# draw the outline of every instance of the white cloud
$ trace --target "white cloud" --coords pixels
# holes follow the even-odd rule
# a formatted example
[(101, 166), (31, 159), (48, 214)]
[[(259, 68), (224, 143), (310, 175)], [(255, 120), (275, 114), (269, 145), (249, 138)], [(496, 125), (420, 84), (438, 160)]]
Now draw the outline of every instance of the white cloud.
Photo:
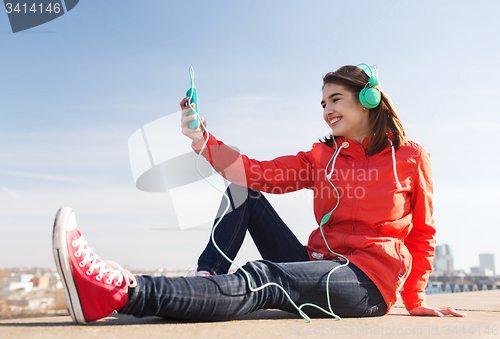
[(11, 197), (18, 200), (22, 198), (22, 197), (19, 193), (15, 191), (4, 187), (2, 190), (5, 193), (10, 197)]
[(74, 178), (63, 176), (48, 174), (32, 172), (11, 171), (7, 170), (2, 170), (4, 171), (0, 171), (0, 175), (13, 176), (20, 177), (24, 177), (37, 179), (55, 181), (72, 181), (75, 179)]

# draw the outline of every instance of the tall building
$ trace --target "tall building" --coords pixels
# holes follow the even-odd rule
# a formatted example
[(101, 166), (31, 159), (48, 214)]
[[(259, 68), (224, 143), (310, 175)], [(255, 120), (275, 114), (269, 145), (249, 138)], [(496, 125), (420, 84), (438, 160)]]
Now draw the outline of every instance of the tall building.
[(451, 247), (452, 246), (445, 244), (441, 245), (437, 245), (435, 250), (434, 269), (435, 273), (439, 275), (451, 275), (454, 269), (453, 264), (453, 257)]
[(494, 258), (494, 254), (481, 254), (479, 255), (480, 269), (483, 270), (489, 270), (493, 272), (493, 275), (496, 275)]

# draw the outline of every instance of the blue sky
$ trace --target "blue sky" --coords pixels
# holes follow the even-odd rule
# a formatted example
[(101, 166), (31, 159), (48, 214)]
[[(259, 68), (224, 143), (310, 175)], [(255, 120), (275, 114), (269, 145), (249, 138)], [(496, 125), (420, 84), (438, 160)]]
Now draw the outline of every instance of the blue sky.
[[(495, 253), (500, 268), (499, 231), (496, 213), (500, 199), (499, 161), (496, 140), (500, 127), (497, 103), (500, 52), (498, 44), (500, 4), (492, 1), (420, 1), (416, 2), (322, 1), (227, 1), (193, 2), (149, 0), (125, 1), (82, 1), (70, 12), (52, 22), (12, 35), (6, 14), (0, 14), (0, 200), (0, 267), (54, 266), (50, 249), (52, 221), (59, 206), (72, 206), (85, 237), (100, 256), (135, 268), (187, 268), (194, 265), (208, 238), (208, 231), (157, 230), (174, 227), (167, 194), (139, 192), (134, 185), (127, 146), (129, 137), (142, 126), (179, 110), (178, 105), (189, 85), (188, 67), (194, 66), (201, 110), (212, 134), (251, 157), (262, 160), (307, 149), (329, 131), (320, 114), (321, 80), (324, 74), (346, 64), (377, 64), (382, 87), (394, 101), (409, 136), (431, 150), (435, 180), (435, 217), (438, 229), (438, 243), (449, 243), (453, 247), (456, 269), (479, 265), (478, 253)], [(308, 193), (303, 192), (271, 198), (275, 208), (304, 243), (315, 226), (312, 213), (312, 202)], [(241, 263), (259, 257), (249, 242), (236, 260)]]

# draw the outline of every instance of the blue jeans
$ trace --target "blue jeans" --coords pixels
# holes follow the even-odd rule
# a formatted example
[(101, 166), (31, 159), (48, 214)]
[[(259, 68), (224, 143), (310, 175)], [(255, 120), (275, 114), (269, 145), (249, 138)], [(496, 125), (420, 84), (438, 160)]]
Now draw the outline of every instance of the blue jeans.
[[(274, 262), (288, 262), (309, 261), (308, 252), (279, 216), (261, 192), (232, 184), (227, 188), (226, 193), (230, 199), (230, 212), (224, 216), (221, 222), (216, 229), (214, 235), (217, 244), (226, 255), (233, 260), (241, 247), (248, 230), (262, 258)], [(205, 249), (198, 260), (198, 270), (208, 271), (212, 274), (227, 274), (231, 264), (217, 250), (210, 239)], [(222, 215), (227, 205), (227, 200), (223, 198), (217, 215)]]
[[(327, 310), (326, 289), (327, 274), (342, 263), (337, 261), (310, 261), (306, 250), (275, 212), (263, 195), (256, 191), (232, 185), (228, 189), (233, 211), (225, 216), (215, 232), (216, 241), (229, 257), (234, 258), (240, 247), (247, 230), (251, 235), (264, 259), (247, 263), (243, 268), (248, 272), (252, 286), (257, 287), (270, 282), (274, 282), (282, 286), (297, 305), (304, 303), (313, 303)], [(278, 309), (298, 313), (279, 287), (271, 286), (257, 292), (250, 292), (245, 274), (240, 270), (232, 274), (226, 274), (230, 265), (215, 249), (210, 241), (199, 260), (199, 268), (218, 274), (210, 277), (176, 277), (172, 278), (143, 276), (137, 276), (138, 286), (129, 290), (129, 302), (121, 312), (138, 317), (152, 316), (207, 321), (229, 319), (261, 309)], [(377, 287), (362, 271), (352, 264), (336, 270), (330, 277), (329, 286), (330, 298), (333, 312), (341, 317), (379, 316), (386, 313), (387, 307)], [(303, 311), (311, 317), (323, 317), (328, 315), (312, 307), (304, 307)], [(241, 204), (235, 202), (248, 195)], [(224, 210), (224, 199), (220, 209)]]

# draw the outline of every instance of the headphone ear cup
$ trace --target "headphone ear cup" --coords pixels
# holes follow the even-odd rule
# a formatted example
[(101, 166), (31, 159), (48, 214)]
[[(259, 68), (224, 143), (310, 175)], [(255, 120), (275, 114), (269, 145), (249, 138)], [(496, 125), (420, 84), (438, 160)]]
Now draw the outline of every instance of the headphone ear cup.
[(359, 94), (359, 98), (360, 102), (363, 106), (364, 107), (369, 109), (377, 107), (380, 103), (381, 99), (381, 95), (379, 90), (375, 88), (371, 87), (365, 87)]

